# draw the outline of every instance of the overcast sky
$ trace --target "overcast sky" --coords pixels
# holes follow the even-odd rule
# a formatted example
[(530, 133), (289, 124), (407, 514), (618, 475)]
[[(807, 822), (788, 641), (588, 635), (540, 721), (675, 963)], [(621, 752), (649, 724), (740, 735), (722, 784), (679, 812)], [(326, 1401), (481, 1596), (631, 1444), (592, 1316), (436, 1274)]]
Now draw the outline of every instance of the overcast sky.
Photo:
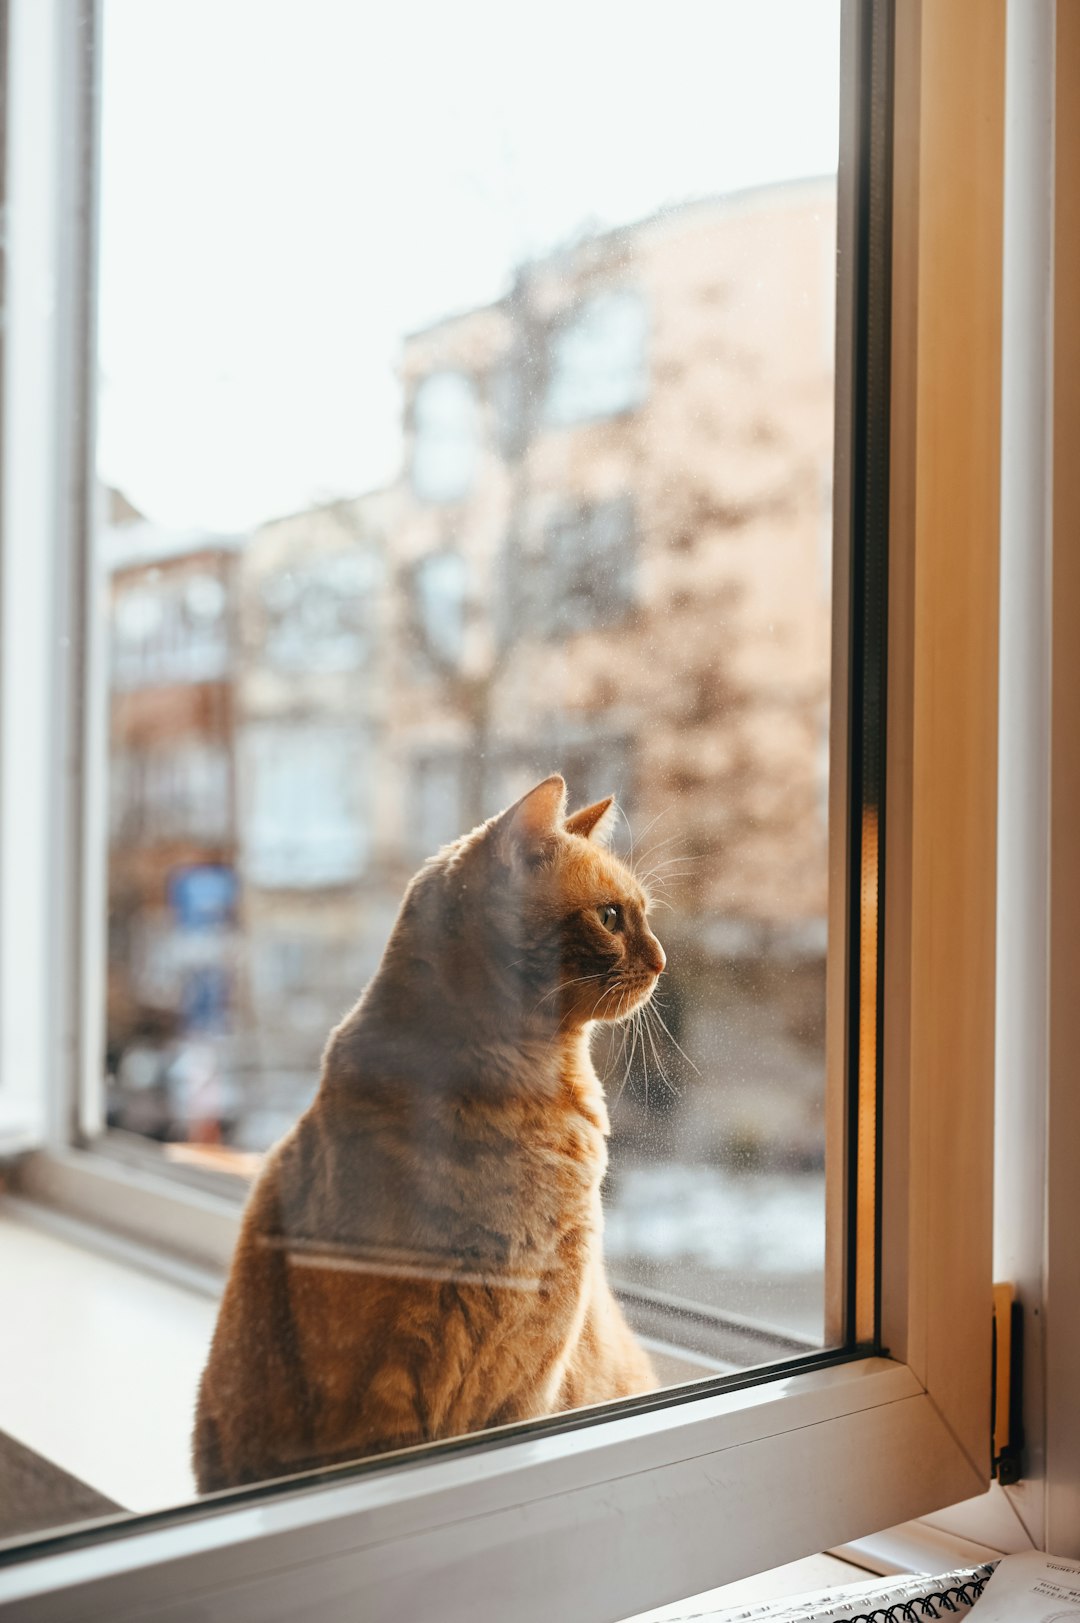
[(418, 0), (104, 0), (100, 473), (161, 524), (235, 530), (335, 495), (358, 493), (393, 478), (401, 456), (396, 368), (402, 334), (446, 313), (500, 296), (512, 265), (592, 225), (611, 226), (685, 199), (836, 167), (839, 0)]

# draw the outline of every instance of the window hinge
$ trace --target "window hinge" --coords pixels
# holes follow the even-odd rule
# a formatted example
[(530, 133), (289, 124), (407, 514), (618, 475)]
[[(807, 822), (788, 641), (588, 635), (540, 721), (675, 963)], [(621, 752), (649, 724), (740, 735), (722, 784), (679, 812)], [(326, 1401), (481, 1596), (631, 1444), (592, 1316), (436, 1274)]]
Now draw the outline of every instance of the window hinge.
[(992, 1474), (1001, 1485), (1017, 1483), (1022, 1476), (1022, 1366), (1023, 1360), (1022, 1309), (1012, 1284), (994, 1284), (993, 1289), (992, 1437)]

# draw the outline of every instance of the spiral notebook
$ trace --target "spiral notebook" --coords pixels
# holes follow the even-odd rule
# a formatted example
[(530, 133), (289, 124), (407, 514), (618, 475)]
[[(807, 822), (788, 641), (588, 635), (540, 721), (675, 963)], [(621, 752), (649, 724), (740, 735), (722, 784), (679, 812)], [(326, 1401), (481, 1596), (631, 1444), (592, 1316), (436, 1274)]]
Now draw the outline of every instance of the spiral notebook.
[(964, 1617), (980, 1597), (994, 1571), (994, 1563), (961, 1569), (932, 1577), (922, 1576), (880, 1577), (762, 1603), (710, 1610), (688, 1603), (685, 1611), (664, 1609), (665, 1623), (920, 1623), (924, 1620)]

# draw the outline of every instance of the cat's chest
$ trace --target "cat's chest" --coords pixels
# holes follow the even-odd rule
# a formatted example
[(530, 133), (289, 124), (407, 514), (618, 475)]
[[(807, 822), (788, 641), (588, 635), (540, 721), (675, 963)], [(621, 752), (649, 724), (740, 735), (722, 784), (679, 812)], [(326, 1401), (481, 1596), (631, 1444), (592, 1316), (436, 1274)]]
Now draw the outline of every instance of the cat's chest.
[(598, 1190), (606, 1171), (608, 1120), (601, 1087), (588, 1060), (569, 1055), (521, 1064), (512, 1085), (495, 1104), (489, 1095), (456, 1115), (454, 1126), (460, 1138), (460, 1163), (465, 1168), (484, 1163), (489, 1176), (497, 1181), (501, 1170), (515, 1185), (535, 1198), (563, 1202), (588, 1200)]
[(344, 1246), (415, 1258), (437, 1256), (475, 1272), (496, 1269), (547, 1273), (567, 1247), (590, 1249), (601, 1228), (600, 1190), (608, 1161), (604, 1125), (592, 1109), (580, 1109), (564, 1095), (557, 1108), (538, 1099), (445, 1101), (392, 1123), (379, 1123), (324, 1142), (326, 1156), (298, 1157), (288, 1178), (289, 1196), (280, 1215), (288, 1232), (332, 1236)]
[(518, 1181), (538, 1195), (542, 1192), (550, 1199), (561, 1202), (588, 1201), (599, 1191), (607, 1166), (607, 1149), (605, 1137), (593, 1123), (581, 1118), (524, 1138), (509, 1151), (510, 1158), (517, 1163)]
[(574, 1111), (556, 1117), (526, 1114), (479, 1140), (463, 1139), (447, 1165), (448, 1182), (454, 1185), (453, 1205), (465, 1229), (492, 1239), (501, 1236), (511, 1252), (536, 1258), (556, 1252), (569, 1241), (586, 1241), (601, 1228), (600, 1190), (607, 1164), (606, 1140), (598, 1124)]

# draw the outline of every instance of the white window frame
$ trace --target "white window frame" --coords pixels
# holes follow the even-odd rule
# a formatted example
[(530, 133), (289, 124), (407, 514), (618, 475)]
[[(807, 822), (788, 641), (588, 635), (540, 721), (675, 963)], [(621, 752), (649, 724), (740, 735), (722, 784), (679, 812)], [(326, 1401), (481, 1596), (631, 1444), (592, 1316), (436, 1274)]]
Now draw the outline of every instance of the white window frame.
[[(0, 1605), (21, 1618), (131, 1616), (167, 1609), (170, 1618), (475, 1619), (480, 1598), (487, 1614), (530, 1620), (616, 1618), (857, 1537), (979, 1492), (989, 1479), (989, 1438), (1000, 363), (1004, 0), (909, 0), (897, 15), (886, 917), (880, 1292), (883, 1355), (857, 1358), (563, 1427), (439, 1449), (285, 1491), (260, 1489), (0, 1570)], [(100, 650), (82, 646), (80, 554), (90, 426), (75, 408), (90, 393), (74, 365), (92, 320), (79, 272), (91, 247), (92, 97), (79, 44), (96, 25), (92, 0), (10, 0), (13, 72), (9, 328), (5, 354), (0, 852), (4, 898), (0, 968), (0, 1119), (46, 1147), (31, 1161), (25, 1186), (74, 1210), (91, 1183), (97, 1220), (172, 1238), (188, 1255), (227, 1256), (231, 1207), (148, 1174), (133, 1174), (72, 1143), (72, 1070), (79, 1055), (83, 1121), (98, 1101), (104, 862), (103, 786), (81, 772), (81, 699), (103, 675)], [(843, 987), (832, 978), (830, 1024), (844, 1028)], [(845, 785), (834, 772), (834, 829), (845, 826)], [(39, 296), (43, 284), (56, 292), (51, 316)]]

